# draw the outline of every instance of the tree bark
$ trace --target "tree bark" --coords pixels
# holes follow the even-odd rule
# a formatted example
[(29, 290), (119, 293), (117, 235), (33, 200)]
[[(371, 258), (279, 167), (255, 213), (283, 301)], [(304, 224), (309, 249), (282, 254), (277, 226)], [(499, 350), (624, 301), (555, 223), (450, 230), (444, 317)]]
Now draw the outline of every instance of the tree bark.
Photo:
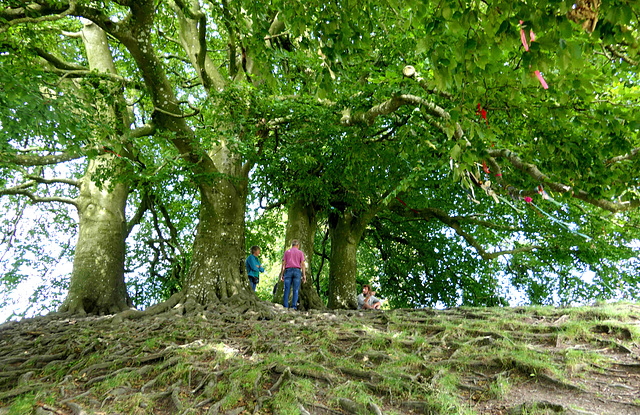
[(245, 224), (244, 220), (246, 197), (246, 182), (240, 183), (235, 183), (228, 179), (219, 179), (214, 186), (208, 185), (200, 185), (201, 203), (199, 221), (193, 247), (193, 253), (191, 265), (187, 278), (185, 292), (188, 298), (192, 298), (201, 304), (206, 304), (231, 297), (237, 294), (246, 295), (252, 294), (244, 263), (245, 256), (244, 245), (245, 241), (244, 230)]
[(356, 280), (357, 274), (357, 250), (368, 221), (364, 217), (359, 218), (349, 212), (345, 212), (341, 215), (337, 214), (331, 214), (329, 220), (331, 244), (329, 280), (329, 296), (328, 307), (332, 309), (353, 309), (357, 308), (356, 296), (357, 292)]
[[(300, 243), (300, 249), (305, 254), (306, 270), (306, 282), (301, 285), (299, 295), (300, 310), (321, 309), (325, 308), (323, 303), (314, 287), (311, 267), (314, 249), (314, 241), (317, 225), (317, 211), (313, 206), (306, 204), (301, 199), (297, 199), (288, 209), (288, 218), (285, 237), (285, 250), (290, 248), (292, 239), (297, 239)], [(282, 303), (284, 291), (283, 283), (279, 283), (273, 299), (274, 303)], [(290, 293), (290, 301), (292, 294)]]
[[(96, 314), (115, 313), (126, 309), (131, 306), (124, 279), (125, 241), (127, 233), (125, 211), (129, 188), (128, 183), (106, 180), (100, 186), (94, 181), (95, 175), (107, 173), (119, 177), (124, 170), (123, 162), (111, 154), (104, 154), (90, 161), (83, 177), (80, 181), (80, 194), (77, 200), (79, 219), (79, 236), (76, 246), (69, 291), (60, 311), (69, 311), (75, 314)], [(116, 73), (106, 34), (94, 24), (88, 24), (83, 28), (82, 35), (90, 68), (99, 72)], [(125, 106), (119, 106), (117, 98), (115, 103), (107, 104), (106, 100), (98, 100), (99, 115), (114, 127), (116, 134), (122, 134), (128, 123)]]
[[(124, 279), (125, 242), (126, 234), (125, 205), (128, 193), (128, 186), (122, 183), (112, 184), (106, 183), (100, 188), (90, 178), (99, 168), (110, 168), (106, 160), (91, 160), (87, 171), (82, 180), (78, 202), (79, 224), (79, 235), (76, 247), (69, 290), (61, 311), (69, 311), (76, 314), (112, 314), (126, 309), (131, 306)], [(114, 186), (106, 190), (105, 186)]]
[[(193, 249), (193, 256), (186, 287), (186, 295), (203, 304), (225, 299), (239, 294), (241, 298), (255, 295), (250, 286), (244, 263), (245, 253), (244, 215), (246, 208), (247, 189), (249, 166), (244, 166), (240, 156), (229, 148), (226, 139), (222, 139), (220, 143), (212, 148), (207, 149), (207, 154), (218, 172), (223, 174), (224, 178), (218, 178), (209, 183), (201, 182), (199, 186), (201, 198), (201, 204), (198, 227)], [(198, 1), (189, 0), (183, 3), (192, 16), (187, 16), (176, 4), (171, 3), (178, 16), (180, 42), (210, 97), (212, 91), (224, 89), (226, 83), (207, 54), (203, 29), (204, 19)]]

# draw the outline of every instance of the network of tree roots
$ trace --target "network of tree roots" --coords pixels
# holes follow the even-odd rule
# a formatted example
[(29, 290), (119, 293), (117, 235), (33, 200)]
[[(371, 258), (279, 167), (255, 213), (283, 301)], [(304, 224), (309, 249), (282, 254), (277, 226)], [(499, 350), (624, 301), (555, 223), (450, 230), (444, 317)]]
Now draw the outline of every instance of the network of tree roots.
[(136, 318), (109, 316), (75, 318), (69, 315), (52, 315), (0, 325), (0, 414), (464, 414), (640, 414), (640, 305), (621, 304), (574, 308), (463, 308), (447, 310), (339, 311), (294, 312), (262, 302), (257, 309), (226, 302), (205, 307), (185, 308), (179, 304), (163, 313)]

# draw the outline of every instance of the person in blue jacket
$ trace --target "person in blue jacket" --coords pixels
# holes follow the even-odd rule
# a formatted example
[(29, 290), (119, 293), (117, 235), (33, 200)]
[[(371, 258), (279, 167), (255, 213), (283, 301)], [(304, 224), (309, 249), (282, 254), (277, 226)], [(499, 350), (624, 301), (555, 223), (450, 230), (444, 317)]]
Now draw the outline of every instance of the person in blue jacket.
[(258, 257), (260, 254), (260, 246), (252, 246), (250, 249), (251, 253), (246, 260), (245, 264), (253, 291), (255, 292), (257, 284), (259, 283), (259, 273), (266, 271), (261, 265)]

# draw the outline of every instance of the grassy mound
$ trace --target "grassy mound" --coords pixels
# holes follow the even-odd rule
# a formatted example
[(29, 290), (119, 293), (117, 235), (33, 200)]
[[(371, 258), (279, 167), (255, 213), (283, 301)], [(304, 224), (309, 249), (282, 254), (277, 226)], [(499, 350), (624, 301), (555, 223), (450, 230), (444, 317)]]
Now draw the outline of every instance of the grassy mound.
[(273, 305), (271, 313), (242, 310), (221, 303), (188, 313), (180, 306), (162, 314), (135, 320), (109, 317), (76, 318), (53, 315), (0, 325), (0, 414), (317, 414), (620, 414), (640, 414), (640, 305), (620, 304), (575, 308), (461, 308), (441, 311), (427, 310), (292, 312)]

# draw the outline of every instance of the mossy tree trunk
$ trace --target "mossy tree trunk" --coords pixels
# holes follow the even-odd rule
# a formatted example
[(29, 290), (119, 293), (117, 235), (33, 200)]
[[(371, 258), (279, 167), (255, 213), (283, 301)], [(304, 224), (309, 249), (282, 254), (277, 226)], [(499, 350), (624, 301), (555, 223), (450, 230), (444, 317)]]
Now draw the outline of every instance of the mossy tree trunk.
[(340, 214), (332, 213), (329, 218), (329, 224), (331, 243), (328, 301), (328, 307), (332, 309), (353, 309), (357, 308), (356, 296), (357, 292), (356, 280), (357, 274), (357, 252), (358, 246), (368, 222), (367, 215), (356, 216), (347, 211)]
[(246, 197), (246, 181), (242, 183), (235, 183), (227, 179), (219, 179), (212, 186), (200, 185), (201, 202), (199, 222), (193, 248), (193, 255), (190, 269), (187, 277), (186, 296), (195, 299), (198, 303), (206, 304), (240, 294), (247, 295), (252, 294), (244, 263), (245, 255), (244, 245), (245, 241), (244, 230), (245, 224), (244, 220)]
[[(317, 225), (317, 212), (316, 208), (299, 199), (293, 202), (288, 211), (288, 218), (285, 237), (285, 250), (290, 248), (293, 239), (297, 239), (300, 243), (300, 250), (305, 254), (306, 264), (306, 282), (301, 285), (299, 295), (300, 310), (321, 309), (325, 307), (316, 290), (313, 283), (313, 275), (311, 267), (314, 250), (314, 241)], [(282, 303), (284, 291), (283, 283), (279, 283), (273, 299), (275, 303)], [(278, 266), (281, 267), (281, 261)], [(290, 293), (290, 301), (292, 294)]]

